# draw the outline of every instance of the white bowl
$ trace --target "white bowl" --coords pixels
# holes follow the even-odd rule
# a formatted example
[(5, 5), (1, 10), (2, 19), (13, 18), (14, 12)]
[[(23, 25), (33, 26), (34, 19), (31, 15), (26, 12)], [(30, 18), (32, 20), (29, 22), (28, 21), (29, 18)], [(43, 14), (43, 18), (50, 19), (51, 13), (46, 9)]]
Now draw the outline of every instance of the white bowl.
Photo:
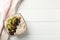
[[(16, 36), (22, 34), (26, 29), (26, 24), (24, 19), (20, 13), (18, 13), (13, 15), (12, 15), (6, 18), (4, 22), (5, 30), (6, 28), (6, 24), (5, 23), (6, 19), (12, 16), (16, 16), (14, 15), (19, 16), (21, 16), (20, 22), (21, 21), (19, 24), (19, 26), (17, 26), (16, 33), (13, 34), (16, 35)], [(9, 34), (8, 30), (6, 30), (8, 34)]]

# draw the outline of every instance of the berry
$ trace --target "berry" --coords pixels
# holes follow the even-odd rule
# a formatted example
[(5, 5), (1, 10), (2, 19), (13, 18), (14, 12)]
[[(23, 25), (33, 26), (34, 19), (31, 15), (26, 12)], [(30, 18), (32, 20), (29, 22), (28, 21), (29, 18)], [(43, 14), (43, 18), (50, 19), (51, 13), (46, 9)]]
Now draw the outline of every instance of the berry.
[(14, 33), (14, 30), (11, 31)]
[(7, 29), (9, 30), (10, 33), (11, 31), (11, 29)]
[(10, 35), (14, 35), (14, 33), (10, 32)]
[(15, 20), (15, 24), (18, 25), (18, 22), (19, 24), (17, 17)]

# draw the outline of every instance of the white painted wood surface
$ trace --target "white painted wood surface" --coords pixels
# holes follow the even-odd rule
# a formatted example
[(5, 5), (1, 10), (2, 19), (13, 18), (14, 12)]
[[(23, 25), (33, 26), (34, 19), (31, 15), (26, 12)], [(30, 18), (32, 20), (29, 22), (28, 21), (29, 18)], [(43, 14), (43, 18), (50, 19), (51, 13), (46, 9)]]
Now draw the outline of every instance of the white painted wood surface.
[(23, 0), (23, 1), (20, 6), (18, 12), (20, 12), (23, 16), (26, 21), (27, 25), (27, 32), (26, 32), (23, 34), (17, 37), (11, 37), (10, 40), (60, 40), (60, 0)]

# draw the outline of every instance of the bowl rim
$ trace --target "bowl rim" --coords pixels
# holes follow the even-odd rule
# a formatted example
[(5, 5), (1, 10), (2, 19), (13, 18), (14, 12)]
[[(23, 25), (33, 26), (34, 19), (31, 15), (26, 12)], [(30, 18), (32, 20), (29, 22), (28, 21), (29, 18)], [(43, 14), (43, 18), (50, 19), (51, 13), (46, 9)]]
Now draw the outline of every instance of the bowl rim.
[[(22, 13), (16, 13), (16, 14), (9, 16), (6, 17), (3, 23), (4, 28), (9, 35), (10, 35), (7, 31), (5, 27), (5, 23), (6, 19), (12, 16), (16, 15), (20, 15), (24, 21), (25, 25), (25, 28), (24, 29), (20, 34), (24, 33), (26, 31), (27, 27), (25, 20), (21, 14)], [(16, 35), (11, 35), (14, 36)]]

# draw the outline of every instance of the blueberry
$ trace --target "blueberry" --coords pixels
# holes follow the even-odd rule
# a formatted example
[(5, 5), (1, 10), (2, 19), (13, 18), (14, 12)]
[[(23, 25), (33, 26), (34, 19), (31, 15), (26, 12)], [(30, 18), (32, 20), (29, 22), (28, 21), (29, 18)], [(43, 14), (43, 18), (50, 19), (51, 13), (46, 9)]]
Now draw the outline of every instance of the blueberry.
[(16, 23), (12, 26), (16, 27), (18, 25)]
[(14, 35), (14, 33), (10, 33), (10, 35)]
[(13, 30), (14, 29), (16, 29), (18, 28), (14, 26)]
[(12, 31), (13, 29), (15, 33), (17, 28), (18, 27), (13, 27)]
[(10, 33), (10, 31), (12, 30), (8, 29)]
[(13, 31), (16, 32), (16, 30)]
[(15, 22), (15, 24), (18, 25), (19, 23), (18, 19), (16, 17)]
[(14, 35), (14, 33), (13, 32), (9, 32), (10, 35)]

